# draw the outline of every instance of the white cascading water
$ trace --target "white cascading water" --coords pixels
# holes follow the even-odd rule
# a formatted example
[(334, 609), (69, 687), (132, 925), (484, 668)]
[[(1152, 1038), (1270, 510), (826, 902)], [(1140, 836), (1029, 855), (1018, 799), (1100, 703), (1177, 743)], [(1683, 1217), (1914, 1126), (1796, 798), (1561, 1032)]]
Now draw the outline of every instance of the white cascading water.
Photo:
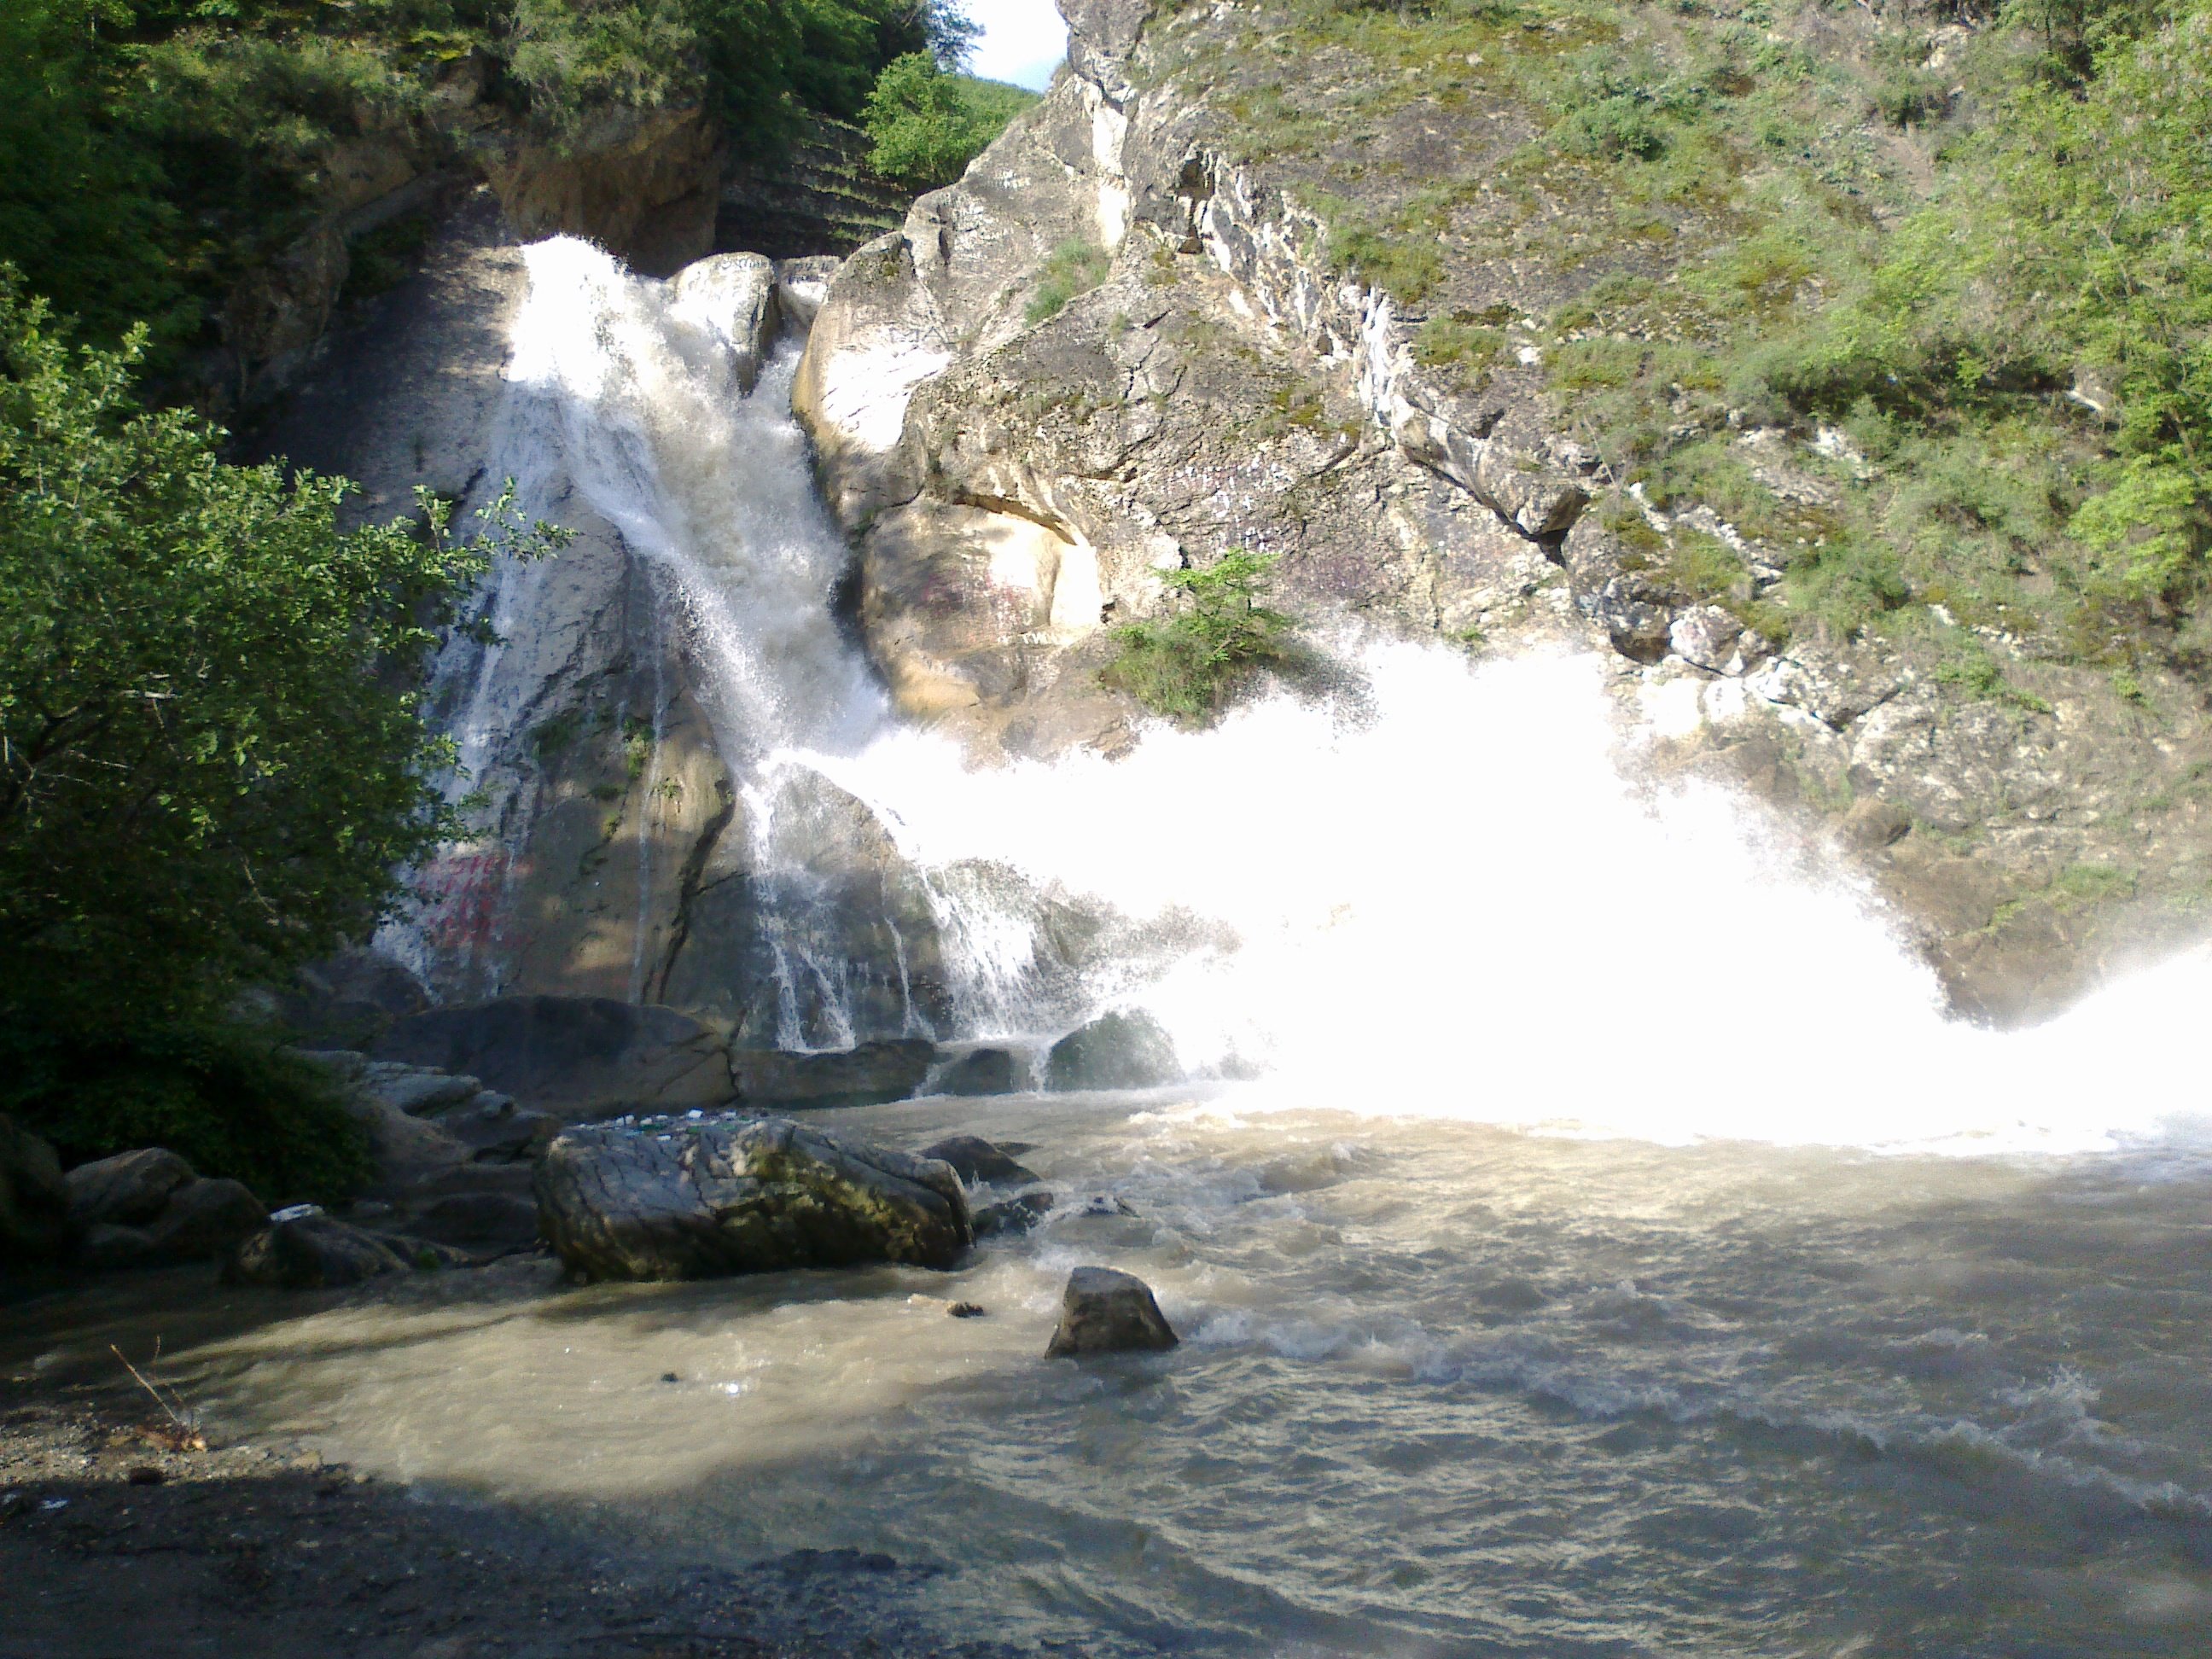
[[(929, 886), (957, 994), (961, 1037), (1042, 1039), (1109, 1006), (1145, 1008), (1166, 1027), (1191, 1074), (1255, 1078), (1236, 1104), (1327, 1105), (1675, 1140), (1705, 1137), (1961, 1150), (2073, 1150), (2195, 1132), (2204, 1104), (2172, 1047), (2212, 989), (2202, 952), (2141, 975), (2038, 1030), (2000, 1036), (1946, 1018), (1937, 986), (1872, 897), (1755, 808), (1712, 787), (1649, 791), (1629, 780), (1595, 661), (1544, 655), (1473, 664), (1453, 649), (1349, 638), (1331, 642), (1364, 689), (1336, 706), (1273, 697), (1200, 734), (1155, 726), (1130, 755), (971, 769), (951, 742), (900, 723), (829, 608), (846, 550), (812, 489), (804, 438), (789, 416), (790, 349), (739, 398), (713, 322), (583, 243), (560, 239), (528, 249), (531, 291), (515, 325), (507, 468), (522, 480), (522, 511), (557, 518), (561, 480), (668, 570), (714, 653), (723, 751), (738, 766), (763, 862), (803, 867), (811, 781), (823, 779), (866, 804)], [(1036, 915), (1053, 899), (1106, 909), (1147, 947), (1071, 975), (1044, 946)], [(464, 750), (481, 750), (503, 706), (495, 661), (482, 676)], [(543, 569), (507, 580), (497, 616), (513, 630)]]

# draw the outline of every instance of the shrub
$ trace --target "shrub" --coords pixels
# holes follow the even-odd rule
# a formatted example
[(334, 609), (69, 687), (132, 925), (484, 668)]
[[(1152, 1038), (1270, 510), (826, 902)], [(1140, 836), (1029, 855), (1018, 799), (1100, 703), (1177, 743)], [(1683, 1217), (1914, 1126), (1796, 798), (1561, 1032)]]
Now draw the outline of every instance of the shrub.
[(1296, 656), (1294, 618), (1261, 604), (1275, 556), (1239, 550), (1228, 553), (1210, 568), (1173, 570), (1164, 580), (1185, 603), (1165, 621), (1133, 623), (1113, 630), (1118, 654), (1102, 672), (1103, 682), (1134, 697), (1148, 709), (1191, 724), (1216, 714), (1236, 691), (1262, 669), (1287, 665)]
[(884, 70), (866, 99), (862, 118), (874, 143), (869, 162), (878, 173), (918, 191), (939, 188), (957, 179), (969, 162), (1000, 133), (1013, 117), (1036, 101), (1035, 96), (1017, 88), (943, 71), (931, 53), (920, 51), (898, 58)]
[(1103, 247), (1072, 240), (1055, 248), (1044, 264), (1035, 291), (1025, 310), (1026, 320), (1033, 325), (1054, 317), (1075, 298), (1091, 290), (1103, 282), (1110, 261)]

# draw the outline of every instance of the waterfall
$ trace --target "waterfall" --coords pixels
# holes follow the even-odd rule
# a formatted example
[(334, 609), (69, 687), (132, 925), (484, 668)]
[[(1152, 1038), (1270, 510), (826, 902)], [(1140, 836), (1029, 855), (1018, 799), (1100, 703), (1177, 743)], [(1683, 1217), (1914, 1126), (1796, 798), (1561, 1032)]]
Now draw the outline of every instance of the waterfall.
[[(1273, 696), (1198, 733), (1155, 725), (1118, 760), (1088, 752), (978, 769), (949, 740), (899, 721), (830, 605), (848, 551), (813, 489), (805, 440), (788, 413), (795, 353), (787, 344), (742, 397), (709, 326), (586, 244), (561, 239), (529, 248), (530, 293), (514, 327), (511, 404), (495, 468), (520, 480), (523, 512), (558, 519), (574, 492), (665, 576), (706, 658), (720, 750), (736, 772), (778, 967), (779, 1039), (797, 1047), (851, 1042), (849, 963), (817, 948), (839, 813), (861, 802), (925, 893), (944, 960), (955, 1038), (1042, 1041), (1109, 1007), (1143, 1009), (1167, 1031), (1190, 1075), (1254, 1079), (1231, 1097), (1238, 1109), (1318, 1103), (1678, 1141), (1706, 1137), (1969, 1150), (2069, 1149), (2166, 1133), (2201, 1100), (2161, 1068), (2212, 985), (2201, 952), (2118, 986), (2041, 1030), (2001, 1036), (1947, 1018), (1939, 987), (1873, 892), (1756, 805), (1711, 785), (1657, 787), (1636, 779), (1595, 660), (1563, 653), (1474, 661), (1456, 648), (1345, 635), (1324, 641), (1354, 689), (1329, 700)], [(507, 647), (481, 655), (458, 727), (464, 757), (481, 763), (519, 713)], [(502, 570), (489, 604), (503, 631), (523, 627), (538, 569)], [(906, 942), (890, 921), (893, 962), (874, 965), (904, 985)]]

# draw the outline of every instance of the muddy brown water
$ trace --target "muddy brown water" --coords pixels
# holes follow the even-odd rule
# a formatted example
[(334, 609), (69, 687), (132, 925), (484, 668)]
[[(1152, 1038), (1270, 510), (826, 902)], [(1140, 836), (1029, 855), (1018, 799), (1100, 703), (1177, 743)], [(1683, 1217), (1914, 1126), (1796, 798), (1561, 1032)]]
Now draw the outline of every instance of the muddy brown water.
[[(1464, 1122), (1240, 1108), (1237, 1095), (1177, 1092), (925, 1102), (834, 1115), (838, 1126), (914, 1146), (956, 1127), (1015, 1141), (1061, 1198), (1049, 1224), (945, 1275), (894, 1268), (675, 1285), (561, 1288), (550, 1272), (516, 1267), (304, 1304), (211, 1294), (194, 1304), (112, 1287), (7, 1339), (9, 1368), (56, 1378), (163, 1338), (167, 1374), (228, 1432), (292, 1442), (419, 1489), (573, 1512), (632, 1545), (737, 1567), (791, 1549), (862, 1549), (936, 1570), (915, 1592), (948, 1629), (1102, 1652), (1380, 1654), (2193, 1655), (2212, 1626), (2212, 1166), (2174, 1152), (1951, 1158), (1544, 1137)], [(1141, 1273), (1185, 1339), (1171, 1354), (1079, 1364), (1042, 1358), (1067, 1269), (1093, 1261)], [(981, 1302), (988, 1317), (954, 1321), (919, 1297)], [(1084, 1213), (1095, 1195), (1136, 1213)]]

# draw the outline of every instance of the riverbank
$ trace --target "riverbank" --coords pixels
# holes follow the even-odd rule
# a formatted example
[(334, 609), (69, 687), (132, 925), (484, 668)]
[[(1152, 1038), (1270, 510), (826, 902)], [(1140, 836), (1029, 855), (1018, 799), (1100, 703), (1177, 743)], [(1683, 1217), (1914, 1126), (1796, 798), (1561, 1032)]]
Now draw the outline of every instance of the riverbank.
[[(205, 1449), (178, 1449), (163, 1413), (111, 1355), (104, 1370), (93, 1360), (109, 1327), (166, 1303), (187, 1340), (249, 1327), (304, 1301), (219, 1290), (203, 1269), (138, 1275), (125, 1286), (58, 1285), (9, 1306), (0, 1422), (0, 1659), (763, 1659), (780, 1655), (994, 1656), (1013, 1651), (995, 1643), (951, 1642), (913, 1617), (911, 1589), (928, 1571), (860, 1550), (791, 1551), (739, 1569), (689, 1559), (665, 1538), (643, 1546), (586, 1503), (554, 1506), (482, 1500), (333, 1463), (286, 1437), (243, 1433), (218, 1412), (200, 1419)], [(554, 1289), (558, 1273), (540, 1258), (445, 1276), (444, 1298), (528, 1299)], [(315, 1297), (333, 1305), (407, 1297), (405, 1285)], [(483, 1382), (456, 1376), (459, 1390)]]

